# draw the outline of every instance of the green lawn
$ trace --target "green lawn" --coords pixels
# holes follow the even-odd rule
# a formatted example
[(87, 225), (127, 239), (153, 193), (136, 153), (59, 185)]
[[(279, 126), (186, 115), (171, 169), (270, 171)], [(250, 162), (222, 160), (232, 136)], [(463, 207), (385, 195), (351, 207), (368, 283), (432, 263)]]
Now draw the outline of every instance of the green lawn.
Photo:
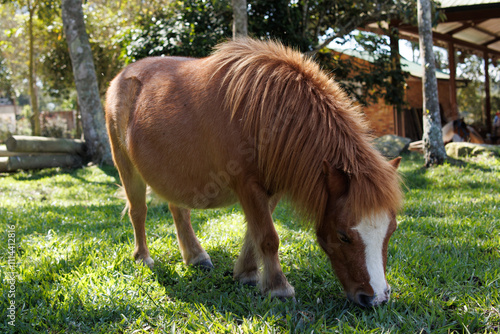
[[(115, 169), (92, 167), (76, 170), (53, 169), (0, 176), (1, 289), (0, 308), (0, 333), (14, 332), (9, 315), (15, 315), (15, 333), (187, 333), (312, 333), (491, 333), (500, 331), (500, 159), (482, 157), (462, 167), (448, 165), (426, 170), (420, 156), (412, 154), (404, 157), (401, 169), (405, 182), (405, 205), (398, 217), (400, 224), (390, 243), (388, 261), (388, 279), (393, 291), (390, 302), (377, 308), (363, 309), (348, 302), (324, 255), (315, 241), (313, 231), (303, 226), (286, 203), (280, 204), (275, 213), (276, 226), (281, 238), (280, 252), (283, 270), (296, 291), (296, 301), (281, 302), (261, 295), (257, 288), (242, 286), (231, 279), (232, 264), (237, 257), (244, 230), (244, 218), (239, 206), (219, 210), (193, 211), (193, 225), (216, 268), (209, 273), (183, 265), (177, 245), (172, 218), (165, 204), (150, 204), (147, 227), (150, 248), (156, 268), (152, 271), (132, 261), (133, 233), (128, 217), (121, 218), (124, 201), (114, 196), (119, 182)], [(9, 234), (15, 233), (15, 269), (17, 275), (15, 284), (10, 281), (9, 252), (14, 250), (14, 245), (8, 243)], [(15, 302), (15, 314), (8, 311), (11, 302)]]

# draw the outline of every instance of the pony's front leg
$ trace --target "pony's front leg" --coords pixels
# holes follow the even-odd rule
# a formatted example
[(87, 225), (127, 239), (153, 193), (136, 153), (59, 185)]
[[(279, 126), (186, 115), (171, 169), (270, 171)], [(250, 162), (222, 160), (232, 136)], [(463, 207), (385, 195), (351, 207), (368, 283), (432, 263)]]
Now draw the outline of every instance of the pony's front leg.
[(179, 207), (173, 204), (169, 203), (169, 208), (172, 214), (176, 228), (179, 245), (184, 262), (188, 265), (198, 266), (202, 268), (209, 269), (213, 268), (213, 265), (209, 256), (200, 244), (195, 234), (191, 224), (190, 213), (189, 209)]
[(239, 256), (235, 264), (233, 274), (233, 278), (243, 284), (254, 286), (257, 285), (259, 277), (258, 268), (257, 255), (254, 246), (253, 238), (247, 230), (242, 248)]
[[(257, 285), (259, 278), (259, 274), (258, 261), (256, 251), (254, 247), (254, 243), (251, 235), (247, 229), (245, 236), (243, 245), (239, 256), (235, 264), (233, 274), (233, 278), (243, 284), (254, 286)], [(281, 198), (281, 194), (276, 194), (270, 199), (269, 204), (270, 212), (272, 213)]]
[[(239, 191), (240, 202), (247, 218), (247, 235), (245, 243), (243, 247), (242, 254), (235, 267), (235, 277), (241, 274), (236, 271), (241, 265), (241, 261), (251, 258), (248, 255), (252, 248), (252, 244), (255, 254), (262, 259), (263, 269), (260, 282), (262, 293), (269, 293), (272, 297), (285, 298), (293, 297), (295, 293), (294, 289), (288, 282), (282, 271), (279, 261), (278, 249), (279, 247), (279, 238), (274, 226), (272, 218), (269, 197), (262, 187), (256, 183), (251, 182), (247, 182), (244, 188)], [(250, 265), (246, 266), (247, 274), (252, 273), (251, 268), (256, 267), (256, 262), (249, 261)]]

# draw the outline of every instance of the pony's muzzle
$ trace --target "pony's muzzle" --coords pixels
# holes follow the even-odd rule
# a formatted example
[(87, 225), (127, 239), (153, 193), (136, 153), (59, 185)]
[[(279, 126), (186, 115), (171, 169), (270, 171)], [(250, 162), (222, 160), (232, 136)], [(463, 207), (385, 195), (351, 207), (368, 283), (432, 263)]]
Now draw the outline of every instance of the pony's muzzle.
[(359, 292), (355, 294), (354, 298), (348, 298), (350, 299), (354, 302), (363, 307), (373, 307), (385, 303), (389, 300), (390, 296), (391, 288), (388, 286), (384, 292), (382, 294), (378, 295), (374, 294), (375, 295), (368, 295), (362, 292)]

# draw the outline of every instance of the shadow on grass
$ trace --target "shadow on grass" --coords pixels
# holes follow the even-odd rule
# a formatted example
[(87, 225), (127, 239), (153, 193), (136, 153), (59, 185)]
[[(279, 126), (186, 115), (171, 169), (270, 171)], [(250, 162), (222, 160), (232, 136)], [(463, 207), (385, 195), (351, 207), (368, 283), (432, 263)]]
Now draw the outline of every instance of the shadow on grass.
[(400, 172), (402, 180), (402, 188), (404, 192), (406, 192), (412, 189), (426, 189), (429, 185), (429, 180), (427, 176), (426, 178), (427, 169), (422, 167), (418, 169), (414, 169), (407, 171)]
[[(431, 186), (434, 188), (439, 189), (439, 187), (429, 181), (429, 177), (425, 174), (437, 167), (425, 168), (423, 157), (416, 153), (408, 153), (403, 155), (403, 160), (410, 162), (412, 168), (411, 169), (400, 172), (403, 182), (403, 190), (406, 191), (412, 189), (425, 189)], [(491, 172), (491, 170), (480, 164), (475, 163), (474, 161), (448, 158), (447, 163), (455, 167), (459, 172), (463, 169), (467, 169), (480, 172)], [(464, 187), (469, 187), (473, 188), (479, 186), (476, 184), (468, 183), (464, 183)], [(456, 175), (448, 174), (450, 175), (443, 175), (442, 178), (456, 178)]]
[(120, 179), (118, 171), (114, 166), (107, 165), (103, 165), (98, 168), (107, 175), (115, 179), (118, 184), (120, 181)]
[[(9, 333), (102, 333), (109, 332), (113, 327), (116, 332), (117, 327), (122, 332), (126, 332), (127, 326), (121, 325), (125, 317), (132, 319), (139, 317), (143, 311), (133, 304), (111, 303), (97, 307), (91, 304), (83, 302), (76, 293), (67, 295), (57, 292), (49, 296), (44, 295), (44, 291), (36, 286), (30, 289), (30, 294), (32, 298), (24, 296), (19, 296), (19, 300), (28, 301), (23, 304), (24, 310), (17, 315), (14, 329)], [(33, 321), (34, 315), (27, 315), (32, 312), (39, 313), (40, 308), (53, 309), (43, 316), (44, 321)], [(10, 326), (4, 329), (6, 334), (14, 327)], [(64, 307), (58, 307), (58, 305), (64, 305)]]
[(79, 171), (86, 170), (82, 167), (74, 168), (58, 168), (60, 167), (42, 169), (38, 170), (22, 171), (10, 174), (5, 174), (13, 177), (17, 181), (38, 181), (44, 179), (53, 177), (59, 175), (68, 175), (75, 179), (87, 184), (114, 184), (112, 183), (120, 184), (120, 180), (118, 172), (114, 166), (105, 165), (98, 167), (102, 172), (116, 181), (112, 182), (100, 182), (90, 181), (84, 177), (78, 175)]
[(32, 208), (32, 211), (22, 207), (16, 210), (0, 208), (0, 215), (6, 218), (7, 222), (13, 224), (17, 221), (23, 221), (23, 224), (17, 227), (17, 237), (39, 233), (44, 234), (51, 230), (64, 234), (79, 231), (85, 233), (100, 233), (106, 230), (110, 230), (118, 226), (129, 225), (124, 219), (120, 219), (123, 207), (119, 205), (91, 205), (85, 206), (81, 205), (69, 206), (62, 206), (51, 204), (49, 210), (44, 206)]
[(290, 282), (296, 288), (296, 298), (283, 301), (262, 294), (258, 287), (243, 285), (233, 279), (232, 272), (235, 259), (232, 254), (221, 248), (207, 249), (211, 257), (215, 268), (209, 271), (205, 271), (197, 268), (189, 267), (181, 276), (169, 263), (162, 261), (156, 261), (154, 271), (158, 283), (165, 287), (165, 292), (171, 300), (194, 305), (202, 305), (209, 310), (214, 310), (220, 314), (231, 314), (241, 319), (257, 316), (264, 319), (273, 316), (282, 317), (283, 321), (288, 317), (291, 323), (298, 323), (305, 314), (322, 314), (326, 312), (332, 315), (331, 319), (325, 319), (326, 323), (347, 312), (359, 314), (367, 311), (346, 300), (343, 292), (338, 284), (330, 284), (327, 289), (323, 283), (315, 284), (310, 281), (311, 273), (309, 268), (299, 269), (287, 275)]
[(491, 172), (491, 170), (477, 163), (472, 160), (460, 159), (456, 159), (449, 157), (448, 157), (447, 161), (450, 165), (458, 167), (467, 167), (476, 170), (484, 172)]
[(82, 168), (46, 168), (48, 169), (34, 170), (26, 171), (22, 171), (10, 174), (15, 180), (20, 181), (34, 181), (52, 177), (57, 175), (66, 174), (74, 176), (77, 170)]

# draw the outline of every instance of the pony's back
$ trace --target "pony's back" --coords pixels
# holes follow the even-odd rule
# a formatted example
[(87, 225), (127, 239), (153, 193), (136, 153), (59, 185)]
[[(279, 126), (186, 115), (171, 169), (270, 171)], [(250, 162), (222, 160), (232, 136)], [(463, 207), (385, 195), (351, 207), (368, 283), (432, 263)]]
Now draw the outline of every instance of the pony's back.
[[(152, 187), (169, 200), (187, 200), (194, 196), (200, 186), (212, 180), (205, 175), (226, 171), (229, 162), (260, 178), (269, 193), (286, 193), (307, 216), (315, 221), (326, 205), (324, 179), (321, 166), (324, 160), (349, 175), (360, 190), (353, 189), (351, 193), (356, 197), (361, 190), (365, 195), (351, 202), (360, 207), (352, 208), (357, 212), (369, 211), (373, 207), (397, 207), (400, 200), (399, 181), (397, 175), (381, 155), (372, 148), (366, 125), (358, 109), (334, 81), (321, 71), (318, 65), (302, 54), (276, 42), (241, 39), (218, 45), (213, 55), (203, 59), (168, 57), (147, 58), (128, 67), (111, 83), (107, 100), (108, 127), (112, 136), (119, 138), (117, 145), (127, 148), (131, 160), (144, 171), (143, 177)], [(174, 193), (182, 182), (184, 191), (182, 198), (173, 198), (160, 190), (172, 182), (153, 180), (159, 175), (166, 175), (169, 171), (177, 175), (190, 175), (190, 181), (176, 176), (181, 181), (168, 187)], [(232, 175), (229, 186), (234, 188), (242, 175)], [(130, 138), (142, 138), (140, 151)], [(182, 161), (183, 167), (172, 167)], [(158, 162), (152, 166), (149, 161)]]

